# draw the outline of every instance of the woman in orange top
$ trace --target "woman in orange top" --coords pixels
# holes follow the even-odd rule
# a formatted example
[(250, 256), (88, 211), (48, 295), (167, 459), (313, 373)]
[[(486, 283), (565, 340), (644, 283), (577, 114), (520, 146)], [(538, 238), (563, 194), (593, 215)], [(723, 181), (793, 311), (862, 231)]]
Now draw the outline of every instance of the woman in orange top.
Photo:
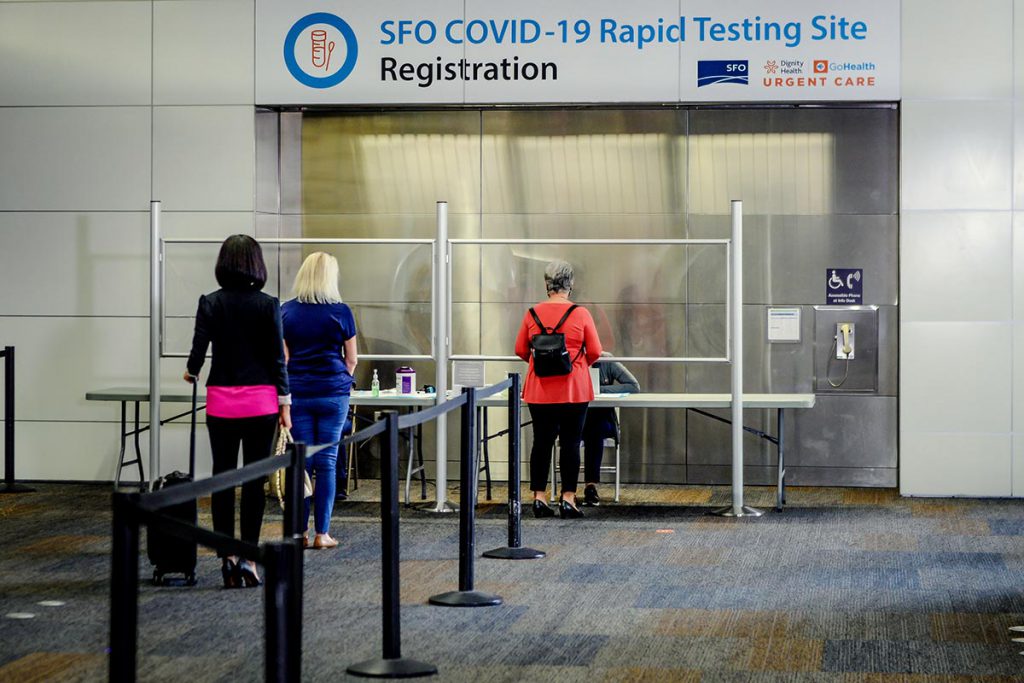
[(532, 308), (546, 329), (542, 331), (529, 311), (524, 316), (515, 344), (515, 354), (529, 363), (523, 393), (532, 418), (534, 434), (530, 468), (531, 486), (534, 495), (533, 510), (535, 517), (551, 517), (555, 513), (546, 504), (547, 477), (555, 438), (560, 438), (559, 466), (562, 485), (559, 509), (562, 518), (576, 518), (584, 516), (575, 503), (580, 464), (580, 444), (588, 403), (595, 398), (588, 368), (601, 356), (602, 348), (593, 319), (585, 308), (576, 307), (557, 331), (565, 335), (565, 345), (573, 364), (569, 374), (543, 377), (536, 376), (530, 345), (532, 336), (550, 331), (573, 304), (568, 298), (573, 286), (573, 268), (565, 261), (553, 261), (546, 267), (544, 276), (548, 299)]

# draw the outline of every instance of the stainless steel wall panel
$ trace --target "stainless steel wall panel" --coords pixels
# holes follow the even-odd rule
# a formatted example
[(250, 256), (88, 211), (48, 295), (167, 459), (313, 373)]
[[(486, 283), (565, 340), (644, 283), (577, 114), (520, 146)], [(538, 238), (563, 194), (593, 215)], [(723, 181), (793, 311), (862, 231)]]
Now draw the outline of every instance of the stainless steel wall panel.
[[(693, 411), (686, 411), (685, 420), (687, 424), (686, 460), (688, 466), (699, 465), (730, 465), (732, 456), (731, 447), (731, 429), (729, 425)], [(747, 466), (767, 467), (776, 465), (775, 449), (773, 445), (753, 434), (744, 433), (744, 461)], [(744, 426), (775, 434), (775, 411), (755, 409), (744, 411)], [(708, 410), (706, 412), (729, 420), (731, 416), (729, 410)]]
[(685, 143), (685, 114), (675, 110), (598, 110), (532, 111), (519, 110), (482, 112), (483, 212), (488, 213), (562, 214), (585, 213), (664, 213), (681, 216), (683, 210)]
[[(730, 485), (732, 480), (731, 465), (687, 465), (687, 483), (709, 485)], [(744, 466), (744, 484), (750, 486), (771, 486), (776, 484), (777, 468), (771, 467)]]
[(281, 209), (280, 194), (281, 183), (280, 170), (280, 114), (277, 112), (257, 109), (255, 115), (256, 157), (256, 212), (279, 214)]
[(729, 214), (729, 199), (744, 199), (746, 212), (753, 214), (815, 215), (837, 213), (862, 214), (893, 214), (897, 213), (898, 163), (898, 116), (894, 108), (854, 109), (823, 108), (819, 109), (774, 109), (694, 110), (689, 114), (689, 213), (694, 214)]
[(898, 468), (881, 468), (857, 466), (849, 468), (835, 467), (787, 467), (787, 484), (797, 486), (830, 486), (853, 487), (894, 488), (898, 486)]
[(302, 140), (303, 212), (308, 213), (419, 213), (433, 214), (436, 201), (445, 199), (455, 211), (473, 213), (479, 211), (480, 183), (480, 113), (471, 111), (447, 112), (331, 113), (306, 113), (303, 119)]
[(545, 238), (574, 238), (615, 239), (636, 238), (659, 239), (680, 239), (686, 237), (685, 218), (682, 214), (638, 213), (624, 214), (569, 213), (488, 213), (482, 215), (482, 227), (480, 237), (491, 239), (506, 238), (528, 239)]
[(818, 395), (814, 409), (790, 411), (793, 416), (787, 428), (787, 440), (793, 447), (786, 457), (793, 467), (832, 467), (845, 468), (868, 467), (895, 468), (897, 464), (897, 401), (894, 397), (872, 396)]
[[(825, 273), (828, 268), (862, 268), (864, 272), (864, 305), (896, 305), (898, 298), (898, 217), (886, 215), (764, 216), (744, 215), (744, 303), (787, 305), (825, 303)], [(689, 276), (691, 303), (722, 302), (726, 291), (724, 269), (714, 260), (699, 258), (692, 262)], [(727, 238), (730, 230), (729, 216), (706, 216), (692, 215), (687, 224), (689, 238)]]

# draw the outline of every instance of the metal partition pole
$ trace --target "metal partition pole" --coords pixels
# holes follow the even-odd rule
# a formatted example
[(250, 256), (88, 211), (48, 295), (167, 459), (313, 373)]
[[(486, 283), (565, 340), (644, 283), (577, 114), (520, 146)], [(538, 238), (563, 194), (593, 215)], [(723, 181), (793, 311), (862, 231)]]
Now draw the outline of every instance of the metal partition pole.
[(131, 682), (136, 680), (138, 592), (139, 523), (132, 507), (138, 499), (138, 494), (115, 492), (113, 496), (113, 524), (111, 580), (110, 649), (108, 670), (109, 680)]
[[(301, 609), (296, 609), (296, 603), (301, 603), (301, 589), (302, 581), (301, 568), (302, 548), (295, 537), (281, 542), (268, 543), (264, 550), (264, 562), (265, 580), (264, 588), (265, 628), (265, 680), (269, 682), (284, 683), (301, 680), (302, 630)], [(299, 568), (300, 574), (295, 573), (296, 564)]]
[(150, 466), (149, 473), (150, 485), (160, 477), (160, 366), (161, 350), (160, 325), (162, 318), (162, 302), (163, 298), (160, 255), (160, 222), (161, 202), (153, 200), (151, 204), (150, 211), (150, 335), (149, 362), (149, 408), (150, 412), (149, 425)]
[[(303, 556), (301, 544), (304, 506), (304, 477), (307, 447), (305, 443), (294, 443), (289, 446), (293, 458), (286, 474), (286, 489), (282, 529), (284, 539), (293, 543), (298, 552), (286, 552), (286, 558), (290, 563), (291, 582), (287, 587), (290, 598), (287, 604), (288, 609), (287, 620), (289, 624), (301, 624), (303, 617)], [(299, 656), (301, 659), (301, 638), (299, 638)], [(297, 675), (286, 680), (300, 680)]]
[(732, 200), (731, 205), (731, 234), (729, 300), (731, 373), (731, 398), (732, 484), (732, 506), (716, 512), (725, 516), (761, 516), (761, 511), (743, 505), (744, 459), (743, 446), (743, 296), (742, 201)]
[[(437, 223), (434, 274), (434, 340), (436, 403), (443, 403), (446, 399), (448, 363), (450, 352), (450, 338), (448, 332), (450, 323), (448, 319), (450, 294), (447, 281), (448, 265), (450, 261), (450, 246), (448, 240), (448, 203), (440, 200), (436, 206)], [(447, 502), (447, 414), (438, 417), (435, 423), (436, 433), (436, 499), (435, 512), (449, 512), (454, 510)]]
[(477, 462), (476, 455), (478, 448), (475, 425), (476, 413), (476, 388), (467, 387), (463, 389), (467, 399), (461, 410), (460, 469), (460, 511), (459, 566), (459, 589), (429, 597), (429, 603), (434, 605), (458, 607), (475, 607), (500, 605), (503, 601), (499, 596), (474, 590), (473, 564), (475, 553), (475, 539), (474, 535), (475, 511), (478, 494), (477, 479)]
[(4, 444), (5, 480), (0, 493), (22, 493), (36, 491), (33, 488), (17, 484), (15, 474), (15, 346), (6, 346), (0, 354), (4, 359)]
[(509, 491), (508, 514), (508, 546), (483, 552), (484, 557), (496, 559), (539, 559), (545, 557), (544, 551), (521, 547), (521, 475), (520, 470), (521, 450), (521, 410), (520, 389), (521, 379), (518, 373), (509, 373), (512, 383), (509, 393), (508, 408), (509, 421), (508, 434), (508, 481)]

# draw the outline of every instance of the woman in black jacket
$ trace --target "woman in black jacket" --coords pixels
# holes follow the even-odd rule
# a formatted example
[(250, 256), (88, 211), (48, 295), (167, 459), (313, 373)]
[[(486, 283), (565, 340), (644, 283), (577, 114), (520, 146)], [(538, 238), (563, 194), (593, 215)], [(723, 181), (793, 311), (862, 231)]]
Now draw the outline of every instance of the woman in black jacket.
[[(290, 397), (282, 336), (279, 300), (261, 292), (266, 281), (267, 273), (260, 245), (249, 235), (233, 235), (222, 244), (214, 273), (221, 288), (199, 298), (193, 341), (184, 378), (189, 383), (195, 382), (205, 359), (207, 348), (212, 345), (211, 367), (207, 383), (207, 427), (210, 439), (214, 474), (237, 468), (239, 447), (241, 443), (244, 465), (271, 456), (278, 424), (290, 427)], [(240, 528), (242, 541), (258, 544), (265, 504), (262, 479), (243, 483), (240, 507)], [(261, 583), (254, 560), (229, 556), (221, 558), (224, 587), (257, 586)], [(215, 531), (234, 537), (234, 489), (212, 494), (211, 509)]]

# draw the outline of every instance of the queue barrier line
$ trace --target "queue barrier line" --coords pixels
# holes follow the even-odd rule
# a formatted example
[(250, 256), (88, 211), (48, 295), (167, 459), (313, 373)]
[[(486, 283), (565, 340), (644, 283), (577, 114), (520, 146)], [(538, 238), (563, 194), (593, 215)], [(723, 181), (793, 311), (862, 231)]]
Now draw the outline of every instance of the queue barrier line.
[(0, 355), (4, 360), (4, 454), (5, 472), (3, 484), (0, 488), (0, 494), (9, 493), (22, 493), (35, 492), (34, 488), (16, 483), (15, 470), (15, 346), (6, 346), (0, 351)]

